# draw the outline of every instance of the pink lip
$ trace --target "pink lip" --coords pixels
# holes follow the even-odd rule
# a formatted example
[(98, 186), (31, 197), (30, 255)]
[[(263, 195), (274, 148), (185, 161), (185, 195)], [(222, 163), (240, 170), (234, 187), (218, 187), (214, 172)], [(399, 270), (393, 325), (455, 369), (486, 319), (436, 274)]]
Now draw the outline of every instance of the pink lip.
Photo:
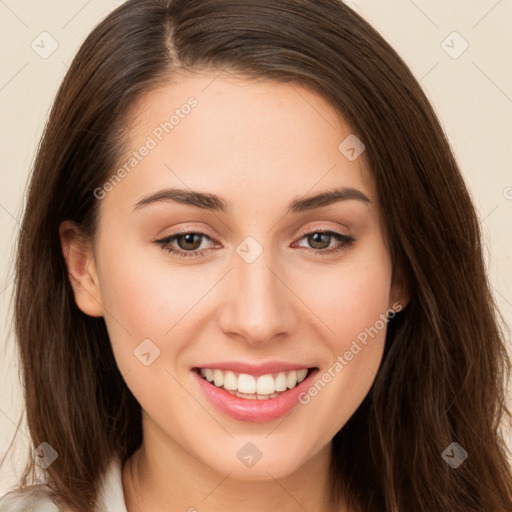
[[(299, 403), (299, 395), (307, 390), (315, 376), (320, 371), (316, 368), (310, 371), (306, 379), (294, 388), (286, 391), (274, 398), (264, 400), (239, 398), (216, 386), (204, 379), (194, 370), (191, 371), (196, 381), (209, 400), (223, 413), (237, 420), (258, 423), (271, 421), (284, 415)], [(214, 368), (223, 369), (217, 366)], [(305, 367), (296, 367), (300, 369)]]
[(270, 361), (265, 363), (257, 364), (244, 362), (230, 361), (223, 361), (225, 362), (204, 363), (206, 364), (197, 365), (196, 368), (200, 368), (219, 369), (225, 371), (232, 371), (235, 373), (244, 373), (256, 376), (277, 373), (283, 371), (287, 371), (304, 369), (308, 369), (314, 367), (314, 365), (300, 364), (277, 361)]

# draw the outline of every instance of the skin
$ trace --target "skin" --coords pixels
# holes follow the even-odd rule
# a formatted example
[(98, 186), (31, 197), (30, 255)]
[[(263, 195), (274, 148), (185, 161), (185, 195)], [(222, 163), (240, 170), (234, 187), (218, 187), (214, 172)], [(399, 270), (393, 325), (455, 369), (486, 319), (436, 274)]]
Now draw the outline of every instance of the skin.
[[(233, 359), (257, 362), (273, 359), (304, 363), (325, 372), (361, 333), (397, 302), (407, 303), (403, 287), (392, 280), (392, 267), (383, 235), (375, 187), (362, 157), (350, 162), (337, 148), (352, 130), (320, 96), (296, 85), (249, 80), (231, 75), (205, 72), (186, 75), (144, 96), (130, 116), (130, 153), (141, 147), (155, 128), (193, 95), (199, 103), (134, 169), (101, 200), (98, 230), (92, 243), (82, 243), (74, 225), (66, 220), (60, 227), (61, 242), (78, 307), (89, 316), (104, 316), (118, 367), (143, 410), (143, 445), (123, 467), (123, 485), (128, 511), (238, 511), (288, 511), (332, 512), (326, 497), (332, 438), (355, 412), (370, 388), (381, 362), (385, 338), (385, 327), (306, 405), (297, 405), (286, 418), (260, 423), (236, 421), (216, 409), (198, 387), (189, 369), (199, 363)], [(167, 200), (134, 210), (134, 205), (149, 194), (172, 186), (217, 194), (225, 199), (230, 212), (213, 212)], [(341, 186), (354, 188), (365, 194), (370, 201), (346, 200), (312, 210), (286, 215), (289, 202)], [(164, 250), (153, 241), (175, 233), (178, 227), (208, 235), (196, 241), (203, 255), (183, 259)], [(354, 245), (324, 256), (320, 251), (341, 245), (333, 236), (322, 245), (301, 233), (328, 230), (355, 237)], [(134, 349), (147, 337), (160, 349), (160, 356), (147, 367), (134, 356)], [(248, 235), (254, 238), (264, 252), (249, 264), (235, 250)], [(249, 469), (235, 455), (249, 441), (258, 447), (263, 457)], [(183, 238), (171, 244), (179, 251), (191, 246)]]

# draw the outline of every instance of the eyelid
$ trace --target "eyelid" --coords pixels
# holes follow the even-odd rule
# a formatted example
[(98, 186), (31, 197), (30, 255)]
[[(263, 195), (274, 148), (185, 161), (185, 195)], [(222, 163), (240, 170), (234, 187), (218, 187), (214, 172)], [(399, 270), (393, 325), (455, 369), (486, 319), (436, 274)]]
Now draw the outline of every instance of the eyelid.
[[(217, 238), (208, 233), (208, 231), (203, 228), (196, 228), (189, 226), (181, 226), (176, 228), (168, 235), (155, 237), (151, 242), (156, 242), (160, 240), (168, 239), (181, 234), (190, 234), (192, 233), (202, 235), (216, 242), (220, 242)], [(294, 240), (299, 237), (319, 232), (331, 232), (338, 233), (342, 235), (349, 236), (347, 232), (343, 231), (350, 231), (346, 226), (342, 226), (341, 233), (339, 227), (335, 227), (324, 225), (319, 226), (315, 225), (310, 227), (302, 228), (297, 235), (294, 235)]]
[(216, 237), (210, 234), (208, 228), (200, 227), (196, 228), (192, 226), (187, 226), (185, 227), (182, 226), (175, 228), (168, 234), (162, 235), (158, 235), (151, 240), (153, 242), (164, 240), (176, 236), (194, 233), (195, 234), (199, 234), (210, 239), (210, 240), (217, 241)]
[[(294, 238), (293, 244), (297, 244), (301, 239), (307, 236), (318, 233), (327, 234), (340, 244), (332, 248), (320, 249), (305, 247), (298, 245), (303, 251), (316, 257), (326, 257), (340, 252), (344, 249), (349, 249), (357, 240), (350, 235), (346, 234), (335, 229), (322, 227), (312, 227), (308, 228), (304, 228), (299, 236)], [(163, 238), (152, 240), (155, 244), (160, 246), (162, 250), (166, 250), (171, 253), (179, 257), (187, 258), (194, 258), (198, 256), (204, 256), (208, 249), (197, 249), (192, 251), (188, 251), (173, 247), (172, 242), (182, 235), (191, 234), (199, 235), (200, 237), (208, 239), (213, 242), (219, 243), (216, 239), (205, 232), (188, 227), (186, 228), (182, 227), (176, 229), (173, 233)]]
[(308, 225), (300, 230), (300, 236), (303, 236), (305, 234), (310, 234), (316, 232), (328, 231), (333, 232), (337, 232), (341, 234), (348, 234), (349, 228), (346, 226), (338, 224), (335, 226), (322, 224), (318, 225), (316, 224), (314, 225)]

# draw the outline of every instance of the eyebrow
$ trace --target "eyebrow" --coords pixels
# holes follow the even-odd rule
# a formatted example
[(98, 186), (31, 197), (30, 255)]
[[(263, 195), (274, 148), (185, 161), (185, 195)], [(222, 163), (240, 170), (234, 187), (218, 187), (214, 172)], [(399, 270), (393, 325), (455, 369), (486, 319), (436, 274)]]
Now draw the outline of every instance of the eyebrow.
[[(227, 213), (229, 209), (226, 201), (221, 197), (214, 194), (182, 189), (171, 188), (162, 190), (151, 194), (137, 202), (133, 210), (141, 209), (151, 204), (170, 201), (197, 207), (208, 210)], [(296, 199), (291, 202), (288, 207), (287, 214), (302, 212), (330, 205), (339, 201), (356, 200), (366, 203), (371, 203), (370, 199), (362, 192), (353, 188), (342, 187), (323, 192), (309, 197)]]

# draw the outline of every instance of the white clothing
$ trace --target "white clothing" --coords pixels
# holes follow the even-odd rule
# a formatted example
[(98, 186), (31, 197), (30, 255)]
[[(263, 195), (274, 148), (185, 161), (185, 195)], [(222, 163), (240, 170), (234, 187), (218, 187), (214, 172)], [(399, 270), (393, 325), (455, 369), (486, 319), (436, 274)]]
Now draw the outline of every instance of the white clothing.
[[(0, 498), (0, 512), (62, 512), (62, 509), (51, 499), (48, 487), (44, 484), (37, 484), (21, 490), (16, 490), (9, 492)], [(114, 459), (110, 464), (102, 479), (97, 505), (93, 512), (127, 512), (126, 505), (124, 499), (121, 472), (121, 465), (119, 459)]]

